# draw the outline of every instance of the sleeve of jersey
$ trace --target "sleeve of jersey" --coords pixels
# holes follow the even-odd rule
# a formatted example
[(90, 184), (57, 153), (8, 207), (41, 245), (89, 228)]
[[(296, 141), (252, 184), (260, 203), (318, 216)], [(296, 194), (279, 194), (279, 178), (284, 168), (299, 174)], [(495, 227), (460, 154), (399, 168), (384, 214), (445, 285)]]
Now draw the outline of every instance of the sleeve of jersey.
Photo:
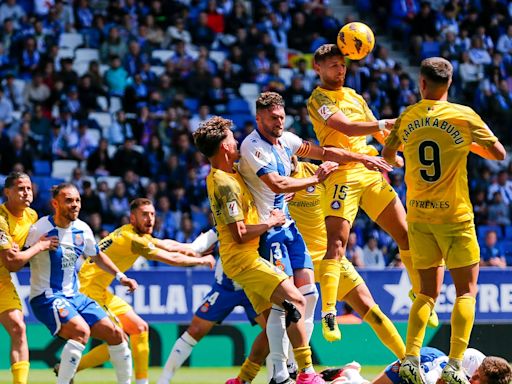
[(153, 238), (149, 236), (133, 236), (131, 244), (132, 244), (132, 253), (137, 254), (149, 259), (156, 255), (158, 251)]
[(260, 146), (256, 145), (249, 145), (241, 147), (241, 155), (244, 159), (246, 163), (249, 167), (252, 173), (255, 173), (259, 177), (268, 173), (277, 172), (277, 170), (272, 164), (271, 155), (265, 152)]
[(12, 248), (13, 241), (12, 238), (9, 233), (9, 230), (7, 222), (2, 218), (0, 218), (0, 250), (7, 250), (11, 248)]
[(286, 132), (283, 134), (283, 138), (285, 141), (287, 146), (291, 149), (292, 153), (292, 154), (296, 154), (299, 156), (304, 155), (305, 150), (309, 151), (309, 146), (307, 146), (307, 150), (304, 145), (303, 147), (304, 142), (300, 137), (291, 132)]
[(324, 123), (334, 114), (339, 111), (339, 109), (334, 102), (321, 92), (317, 91), (311, 97), (308, 104), (308, 108), (310, 116), (312, 120), (320, 121)]
[(85, 257), (89, 257), (98, 255), (100, 251), (91, 229), (87, 226), (84, 230), (84, 255)]
[(36, 243), (42, 235), (41, 228), (41, 221), (38, 221), (32, 225), (27, 236), (27, 238), (25, 242), (25, 247), (30, 247)]
[(220, 211), (217, 218), (226, 225), (229, 224), (244, 220), (244, 215), (242, 207), (241, 195), (242, 195), (240, 187), (236, 182), (230, 180), (217, 185), (215, 193), (216, 204)]
[(366, 118), (367, 121), (375, 121), (377, 120), (374, 115), (372, 111), (369, 107), (366, 101), (362, 96), (361, 98), (361, 102), (363, 106), (364, 111)]
[(481, 118), (478, 114), (471, 110), (472, 114), (469, 114), (469, 122), (472, 136), (472, 140), (483, 147), (489, 147), (499, 140), (493, 133), (487, 125)]

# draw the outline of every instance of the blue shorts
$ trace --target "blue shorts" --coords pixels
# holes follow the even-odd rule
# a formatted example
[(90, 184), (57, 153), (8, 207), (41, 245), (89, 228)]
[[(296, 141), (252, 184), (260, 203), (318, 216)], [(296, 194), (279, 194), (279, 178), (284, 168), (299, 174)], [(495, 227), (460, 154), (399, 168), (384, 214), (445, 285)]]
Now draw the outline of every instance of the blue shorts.
[[(423, 347), (420, 351), (420, 363), (425, 373), (429, 372), (429, 363), (431, 363), (438, 358), (446, 355), (441, 351), (435, 348), (429, 347)], [(399, 376), (400, 362), (401, 361), (397, 360), (385, 368), (385, 375), (390, 379), (393, 384), (406, 384)]]
[(36, 297), (30, 300), (30, 304), (35, 317), (46, 326), (53, 335), (57, 335), (60, 332), (61, 324), (65, 324), (75, 316), (81, 316), (90, 327), (108, 315), (104, 311), (93, 299), (79, 293), (72, 297), (68, 297), (61, 295), (55, 295), (48, 298), (43, 294)]
[(242, 306), (244, 309), (247, 317), (253, 326), (256, 324), (255, 319), (257, 315), (252, 305), (243, 290), (230, 290), (225, 288), (219, 284), (215, 283), (212, 287), (211, 291), (206, 295), (202, 303), (194, 314), (202, 319), (220, 324), (233, 310), (237, 306)]
[(313, 265), (311, 257), (302, 236), (294, 223), (287, 227), (274, 228), (263, 234), (260, 238), (259, 252), (262, 257), (285, 272), (289, 276), (293, 276), (293, 271), (300, 269), (309, 269), (313, 270)]

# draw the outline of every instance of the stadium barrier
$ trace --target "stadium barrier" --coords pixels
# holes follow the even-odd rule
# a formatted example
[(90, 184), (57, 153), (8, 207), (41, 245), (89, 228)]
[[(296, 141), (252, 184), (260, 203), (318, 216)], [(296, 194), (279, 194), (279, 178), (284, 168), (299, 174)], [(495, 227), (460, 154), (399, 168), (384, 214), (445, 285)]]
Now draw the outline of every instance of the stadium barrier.
[[(115, 292), (131, 304), (138, 313), (150, 323), (151, 365), (162, 366), (176, 338), (185, 330), (195, 310), (201, 303), (203, 296), (207, 293), (214, 278), (212, 270), (167, 268), (148, 271), (131, 271), (127, 274), (139, 281), (139, 289), (132, 295), (127, 294), (125, 288), (118, 285), (113, 288)], [(512, 343), (512, 268), (502, 270), (494, 269), (483, 269), (480, 274), (476, 310), (476, 326), (473, 332), (470, 345), (488, 353), (505, 356), (512, 360), (512, 352), (509, 347)], [(258, 327), (250, 327), (242, 311), (235, 311), (223, 325), (214, 328), (212, 334), (199, 343), (187, 364), (194, 366), (228, 366), (241, 364), (249, 351), (252, 341), (259, 331)], [(385, 364), (393, 359), (393, 355), (384, 348), (367, 324), (342, 325), (343, 340), (337, 343), (328, 343), (322, 338), (320, 326), (316, 327), (312, 341), (315, 362), (324, 365), (335, 365), (355, 359), (363, 364), (374, 365)], [(400, 333), (405, 337), (407, 315), (411, 304), (408, 295), (410, 285), (406, 272), (399, 269), (375, 270), (360, 270), (381, 309), (395, 322)], [(25, 315), (32, 365), (35, 369), (50, 366), (56, 362), (63, 344), (61, 340), (52, 338), (46, 328), (35, 320), (28, 305), (29, 285), (29, 270), (24, 270), (12, 276), (25, 305)], [(455, 297), (455, 289), (447, 273), (436, 308), (443, 324), (436, 330), (428, 330), (426, 343), (448, 351), (450, 327), (448, 323)], [(0, 343), (0, 369), (8, 369), (9, 343)], [(9, 340), (4, 330), (0, 329), (0, 340)], [(223, 354), (211, 354), (211, 350), (222, 350)]]

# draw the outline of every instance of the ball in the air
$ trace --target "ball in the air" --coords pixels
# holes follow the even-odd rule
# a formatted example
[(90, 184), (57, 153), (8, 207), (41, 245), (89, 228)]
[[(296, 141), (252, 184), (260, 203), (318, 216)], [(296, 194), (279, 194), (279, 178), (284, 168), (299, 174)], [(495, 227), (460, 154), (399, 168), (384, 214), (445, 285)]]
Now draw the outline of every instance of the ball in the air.
[(366, 57), (373, 49), (375, 44), (375, 40), (373, 32), (366, 24), (359, 22), (352, 22), (343, 26), (340, 30), (337, 37), (337, 45), (344, 56), (352, 60), (360, 60)]

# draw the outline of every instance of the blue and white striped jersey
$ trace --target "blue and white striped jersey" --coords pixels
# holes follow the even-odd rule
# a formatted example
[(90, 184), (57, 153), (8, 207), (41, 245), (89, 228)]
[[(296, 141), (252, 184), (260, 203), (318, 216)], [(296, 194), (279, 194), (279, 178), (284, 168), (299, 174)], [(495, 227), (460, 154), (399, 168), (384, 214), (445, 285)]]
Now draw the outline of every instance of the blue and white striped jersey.
[(84, 222), (78, 219), (72, 222), (68, 228), (57, 227), (52, 216), (44, 216), (32, 226), (25, 245), (30, 246), (37, 242), (42, 235), (59, 237), (59, 247), (53, 251), (48, 250), (40, 253), (33, 257), (30, 262), (31, 274), (31, 284), (30, 299), (45, 293), (47, 298), (59, 293), (65, 296), (73, 296), (79, 292), (79, 284), (76, 271), (76, 264), (80, 256), (88, 257), (98, 255), (99, 249), (90, 227)]
[(278, 140), (277, 146), (272, 144), (255, 129), (243, 141), (240, 148), (241, 156), (239, 170), (242, 175), (254, 198), (261, 222), (268, 218), (271, 211), (275, 208), (282, 209), (288, 217), (288, 221), (286, 226), (293, 222), (287, 208), (283, 193), (274, 193), (259, 177), (269, 173), (277, 172), (280, 176), (290, 176), (292, 167), (291, 158), (301, 146), (303, 142), (301, 138), (290, 132), (285, 132)]

